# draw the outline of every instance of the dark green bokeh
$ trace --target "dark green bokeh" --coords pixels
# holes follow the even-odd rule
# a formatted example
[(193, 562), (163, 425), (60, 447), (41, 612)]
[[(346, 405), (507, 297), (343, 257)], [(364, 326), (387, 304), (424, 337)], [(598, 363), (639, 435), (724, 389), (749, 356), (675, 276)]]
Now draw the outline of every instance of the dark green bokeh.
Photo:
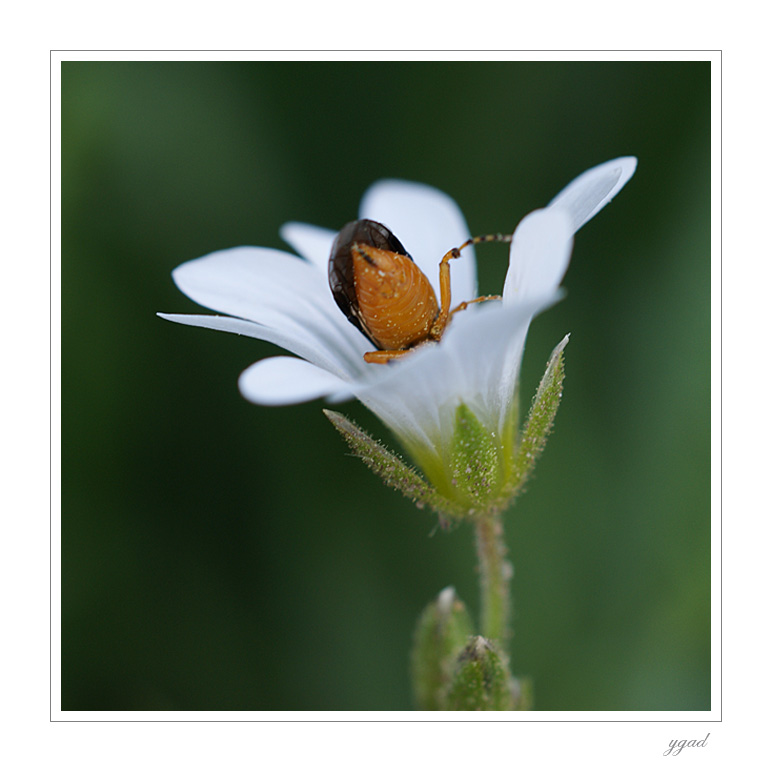
[[(553, 346), (569, 331), (564, 397), (553, 435), (529, 488), (506, 520), (515, 573), (514, 671), (533, 677), (537, 710), (697, 710), (710, 708), (709, 585), (710, 68), (708, 63), (73, 63), (62, 66), (63, 160), (63, 438), (62, 705), (65, 710), (409, 710), (408, 652), (415, 618), (441, 588), (451, 583), (474, 612), (478, 600), (471, 528), (435, 533), (433, 518), (386, 488), (351, 456), (316, 404), (271, 409), (250, 405), (237, 394), (236, 377), (247, 364), (278, 351), (270, 344), (161, 322), (154, 313), (201, 311), (173, 287), (169, 271), (184, 260), (239, 243), (282, 247), (277, 228), (290, 219), (336, 228), (355, 217), (364, 188), (381, 177), (400, 177), (436, 185), (457, 199), (473, 233), (508, 230), (586, 168), (622, 154), (638, 155), (639, 171), (617, 200), (578, 233), (564, 301), (534, 322), (521, 381), (526, 406)], [(494, 245), (477, 249), (482, 292), (497, 292), (506, 271), (507, 248)], [(351, 403), (343, 411), (377, 436), (387, 433), (362, 406)]]

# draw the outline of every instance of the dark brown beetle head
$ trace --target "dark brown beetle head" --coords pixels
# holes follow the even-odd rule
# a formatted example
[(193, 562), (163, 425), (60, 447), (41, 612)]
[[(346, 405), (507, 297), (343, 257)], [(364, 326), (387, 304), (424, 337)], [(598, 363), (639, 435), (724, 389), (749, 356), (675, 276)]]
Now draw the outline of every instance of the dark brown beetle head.
[(357, 243), (396, 253), (413, 260), (402, 244), (386, 226), (368, 219), (361, 219), (346, 224), (338, 234), (333, 244), (329, 261), (329, 284), (335, 301), (348, 320), (353, 324), (377, 346), (380, 344), (371, 335), (359, 312), (359, 307), (354, 284), (352, 246)]

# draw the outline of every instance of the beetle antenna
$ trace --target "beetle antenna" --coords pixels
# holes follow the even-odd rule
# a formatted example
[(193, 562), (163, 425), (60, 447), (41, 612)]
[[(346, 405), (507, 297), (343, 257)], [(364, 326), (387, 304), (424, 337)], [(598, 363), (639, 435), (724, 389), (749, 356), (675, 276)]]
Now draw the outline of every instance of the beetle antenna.
[(469, 239), (458, 247), (452, 249), (447, 255), (447, 259), (455, 259), (460, 257), (461, 250), (467, 247), (481, 243), (488, 242), (498, 242), (511, 243), (513, 236), (512, 234), (505, 234), (497, 233), (495, 234), (488, 234), (474, 237)]

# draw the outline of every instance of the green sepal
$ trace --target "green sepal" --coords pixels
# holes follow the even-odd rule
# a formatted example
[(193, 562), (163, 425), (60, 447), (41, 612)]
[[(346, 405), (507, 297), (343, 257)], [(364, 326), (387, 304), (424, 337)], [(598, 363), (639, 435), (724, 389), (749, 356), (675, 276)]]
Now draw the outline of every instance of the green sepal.
[(565, 372), (563, 352), (570, 338), (567, 334), (553, 351), (548, 362), (547, 367), (535, 394), (513, 463), (513, 470), (505, 496), (508, 501), (514, 498), (522, 489), (545, 446), (547, 438), (552, 428), (562, 394), (562, 388)]
[(466, 503), (469, 516), (475, 514), (475, 510), (486, 510), (497, 497), (502, 487), (501, 446), (495, 435), (485, 428), (478, 418), (465, 404), (461, 403), (456, 410), (451, 459), (452, 484), (458, 497)]
[(353, 452), (357, 456), (388, 485), (396, 489), (415, 503), (418, 508), (429, 506), (442, 517), (456, 518), (462, 516), (463, 512), (458, 505), (450, 501), (439, 493), (414, 469), (408, 466), (396, 455), (340, 413), (324, 409), (323, 413), (344, 438)]
[(491, 642), (482, 636), (475, 636), (461, 652), (458, 656), (455, 670), (447, 698), (447, 710), (469, 711), (516, 710), (513, 695), (513, 680), (510, 675), (505, 659)]
[(423, 611), (417, 623), (411, 660), (414, 697), (418, 710), (445, 710), (447, 693), (452, 679), (458, 656), (472, 636), (472, 623), (465, 606), (456, 594), (454, 588), (448, 586)]

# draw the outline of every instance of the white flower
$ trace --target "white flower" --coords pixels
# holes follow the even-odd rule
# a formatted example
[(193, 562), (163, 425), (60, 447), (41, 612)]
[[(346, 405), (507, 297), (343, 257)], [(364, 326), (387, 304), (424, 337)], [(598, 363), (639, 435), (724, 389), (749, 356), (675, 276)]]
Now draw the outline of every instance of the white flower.
[[(534, 315), (559, 299), (559, 286), (569, 262), (574, 233), (614, 197), (635, 172), (636, 158), (623, 157), (593, 168), (578, 177), (545, 207), (525, 216), (514, 232), (502, 301), (472, 306), (454, 316), (440, 343), (425, 345), (388, 365), (366, 363), (362, 356), (374, 346), (347, 320), (334, 301), (328, 283), (328, 262), (335, 231), (295, 222), (284, 225), (280, 234), (302, 257), (270, 248), (240, 247), (221, 251), (182, 264), (172, 274), (179, 289), (199, 304), (228, 316), (160, 314), (163, 318), (190, 325), (233, 332), (277, 344), (298, 356), (265, 358), (249, 367), (239, 378), (240, 391), (250, 401), (264, 405), (291, 404), (324, 397), (332, 403), (355, 397), (369, 407), (402, 441), (438, 489), (448, 491), (449, 460), (457, 410), (461, 404), (467, 407), (502, 448), (514, 442), (512, 422), (514, 393), (528, 326)], [(438, 263), (445, 253), (471, 236), (459, 207), (446, 194), (425, 185), (394, 180), (377, 181), (363, 196), (359, 216), (383, 223), (396, 235), (438, 292)], [(470, 246), (451, 265), (452, 305), (477, 297), (475, 255)]]

